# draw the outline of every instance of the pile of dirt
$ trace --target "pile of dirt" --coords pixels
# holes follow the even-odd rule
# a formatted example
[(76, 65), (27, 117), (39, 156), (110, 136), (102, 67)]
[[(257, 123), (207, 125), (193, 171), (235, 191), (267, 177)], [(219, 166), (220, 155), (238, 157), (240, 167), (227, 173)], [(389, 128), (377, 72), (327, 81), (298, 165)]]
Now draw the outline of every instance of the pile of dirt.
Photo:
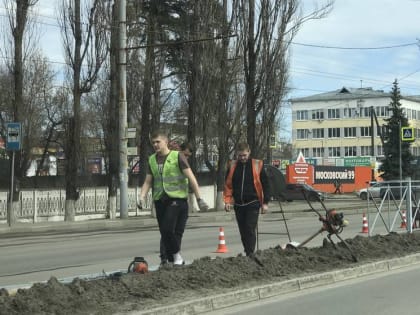
[(87, 281), (78, 279), (69, 284), (62, 284), (54, 278), (43, 284), (35, 284), (29, 289), (19, 290), (15, 296), (9, 296), (6, 290), (0, 290), (0, 314), (110, 314), (134, 310), (144, 310), (155, 306), (175, 303), (196, 297), (219, 293), (236, 288), (245, 288), (253, 285), (294, 278), (300, 276), (337, 269), (388, 258), (403, 256), (420, 251), (420, 233), (406, 234), (391, 234), (384, 236), (365, 237), (361, 236), (346, 240), (359, 259), (356, 264), (344, 244), (339, 243), (336, 249), (327, 240), (322, 247), (283, 250), (278, 247), (260, 251), (252, 258), (242, 256), (212, 259), (208, 257), (201, 258), (188, 265), (180, 267), (167, 267), (145, 274), (114, 274), (105, 278)]

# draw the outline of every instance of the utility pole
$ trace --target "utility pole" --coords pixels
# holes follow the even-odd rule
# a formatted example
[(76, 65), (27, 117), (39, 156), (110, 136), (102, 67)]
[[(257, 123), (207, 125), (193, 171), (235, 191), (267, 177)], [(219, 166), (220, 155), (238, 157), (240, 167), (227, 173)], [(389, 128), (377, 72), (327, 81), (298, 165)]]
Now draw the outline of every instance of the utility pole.
[[(398, 136), (399, 142), (399, 174), (400, 186), (402, 182), (402, 138), (401, 132), (402, 128), (401, 119), (400, 117), (399, 124)], [(401, 197), (401, 194), (400, 195)]]
[[(371, 129), (371, 157), (375, 157), (375, 165), (376, 163), (376, 158), (374, 152), (374, 110), (373, 106), (370, 106), (370, 111)], [(375, 170), (373, 167), (371, 170), (371, 180), (374, 181), (375, 179)]]
[(120, 219), (128, 219), (128, 173), (127, 150), (127, 137), (126, 133), (127, 129), (127, 111), (126, 88), (126, 0), (119, 0), (118, 12), (119, 28), (119, 62), (118, 62), (120, 86), (119, 97), (119, 165), (120, 195)]

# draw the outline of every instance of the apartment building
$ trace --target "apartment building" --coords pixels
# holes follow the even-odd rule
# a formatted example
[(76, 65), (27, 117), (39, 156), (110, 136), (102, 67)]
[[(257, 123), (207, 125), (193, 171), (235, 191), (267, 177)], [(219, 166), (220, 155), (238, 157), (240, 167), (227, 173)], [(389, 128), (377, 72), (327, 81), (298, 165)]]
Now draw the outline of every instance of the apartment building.
[[(291, 99), (292, 113), (292, 142), (294, 149), (294, 155), (297, 156), (298, 152), (302, 152), (305, 157), (315, 159), (318, 164), (326, 164), (325, 161), (335, 158), (358, 157), (369, 157), (374, 160), (383, 156), (383, 148), (379, 134), (385, 118), (389, 117), (388, 105), (391, 101), (390, 94), (381, 90), (374, 90), (368, 87), (364, 88), (344, 88), (333, 91), (300, 98)], [(414, 156), (420, 156), (420, 130), (420, 96), (402, 96), (401, 103), (404, 112), (409, 121), (410, 126), (414, 128), (416, 139), (411, 145), (411, 149)], [(371, 108), (375, 111), (379, 125), (373, 119), (373, 127), (370, 113)]]

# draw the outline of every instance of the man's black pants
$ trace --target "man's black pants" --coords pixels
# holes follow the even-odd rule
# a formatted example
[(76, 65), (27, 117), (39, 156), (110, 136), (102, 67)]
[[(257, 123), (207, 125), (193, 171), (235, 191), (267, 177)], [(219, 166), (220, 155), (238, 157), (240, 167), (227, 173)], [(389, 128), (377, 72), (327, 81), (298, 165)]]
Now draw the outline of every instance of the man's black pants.
[(161, 236), (161, 260), (168, 259), (169, 261), (173, 261), (173, 254), (180, 252), (182, 239), (188, 217), (188, 204), (187, 199), (170, 199), (163, 202), (159, 200), (155, 202), (156, 214)]
[(256, 245), (256, 231), (258, 220), (260, 208), (260, 203), (258, 202), (248, 204), (244, 205), (239, 205), (235, 204), (234, 207), (237, 222), (244, 250), (247, 256), (254, 253)]

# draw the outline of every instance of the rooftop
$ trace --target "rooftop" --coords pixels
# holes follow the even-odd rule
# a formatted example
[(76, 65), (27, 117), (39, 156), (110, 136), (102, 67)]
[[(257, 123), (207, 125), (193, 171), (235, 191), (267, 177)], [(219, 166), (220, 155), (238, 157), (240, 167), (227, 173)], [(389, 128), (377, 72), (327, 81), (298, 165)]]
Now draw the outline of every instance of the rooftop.
[[(333, 91), (317, 94), (309, 96), (291, 99), (291, 102), (306, 102), (315, 101), (338, 100), (347, 100), (365, 98), (380, 98), (384, 97), (386, 98), (390, 97), (390, 93), (385, 92), (382, 90), (374, 90), (370, 87), (360, 88), (353, 88), (343, 87), (343, 88)], [(418, 100), (420, 101), (420, 96), (418, 96)]]

